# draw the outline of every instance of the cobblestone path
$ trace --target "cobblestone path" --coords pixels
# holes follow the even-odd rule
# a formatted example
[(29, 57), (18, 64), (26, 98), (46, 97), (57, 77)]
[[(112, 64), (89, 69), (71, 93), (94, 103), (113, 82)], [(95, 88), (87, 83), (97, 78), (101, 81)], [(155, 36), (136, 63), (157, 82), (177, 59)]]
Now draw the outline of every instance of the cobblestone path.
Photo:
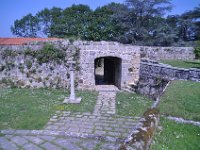
[(102, 115), (96, 115), (88, 113), (73, 113), (62, 111), (63, 112), (57, 111), (57, 113), (52, 117), (48, 123), (45, 128), (45, 130), (49, 130), (64, 131), (68, 133), (90, 134), (92, 134), (97, 135), (102, 137), (106, 137), (113, 141), (116, 141), (122, 139), (127, 136), (129, 132), (136, 123), (137, 118), (122, 116), (106, 114)]
[(136, 125), (137, 121), (140, 118), (136, 117), (122, 116), (116, 115), (115, 102), (116, 93), (117, 89), (113, 86), (96, 86), (99, 93), (96, 106), (95, 107), (93, 113), (75, 113), (64, 111), (58, 111), (54, 114), (46, 125), (43, 130), (2, 130), (0, 134), (0, 150), (3, 149), (8, 150), (12, 149), (13, 150), (17, 149), (34, 150), (42, 149), (53, 150), (65, 149), (70, 150), (106, 150), (113, 150), (118, 149), (121, 141), (126, 137), (127, 137), (132, 128)]
[(115, 103), (116, 91), (106, 91), (100, 90), (99, 93), (97, 100), (96, 106), (95, 106), (94, 110), (94, 114), (98, 115), (105, 114), (115, 114)]
[(54, 131), (52, 135), (45, 135), (42, 130), (36, 131), (35, 132), (37, 133), (28, 134), (29, 131), (23, 131), (25, 130), (19, 131), (19, 130), (14, 132), (17, 132), (13, 134), (8, 134), (8, 133), (4, 136), (0, 136), (0, 149), (11, 150), (62, 150), (114, 150), (118, 148), (119, 144), (93, 138), (86, 138), (67, 136), (59, 135), (53, 135), (57, 132)]

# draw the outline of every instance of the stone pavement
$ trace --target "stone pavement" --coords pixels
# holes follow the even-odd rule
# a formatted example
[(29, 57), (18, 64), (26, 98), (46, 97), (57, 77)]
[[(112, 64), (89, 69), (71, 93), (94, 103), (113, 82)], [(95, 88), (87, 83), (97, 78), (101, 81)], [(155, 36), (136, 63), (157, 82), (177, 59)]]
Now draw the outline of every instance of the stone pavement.
[[(99, 150), (113, 150), (118, 149), (119, 145), (119, 144), (93, 138), (70, 137), (71, 136), (47, 135), (46, 135), (41, 132), (46, 132), (41, 130), (35, 133), (28, 133), (24, 134), (25, 132), (29, 132), (30, 131), (20, 130), (22, 131), (17, 130), (16, 133), (12, 134), (7, 134), (3, 136), (0, 136), (0, 149), (11, 150), (62, 150), (94, 150), (92, 149)], [(3, 132), (6, 133), (6, 132), (7, 131)], [(56, 132), (53, 133), (56, 134)]]
[(39, 149), (56, 150), (62, 149), (73, 150), (77, 150), (81, 149), (86, 150), (101, 150), (113, 150), (118, 149), (121, 142), (128, 136), (130, 131), (136, 124), (139, 117), (120, 116), (115, 114), (116, 113), (115, 106), (115, 98), (117, 89), (113, 86), (97, 86), (97, 90), (99, 91), (99, 95), (93, 113), (86, 112), (82, 113), (75, 113), (64, 111), (58, 111), (54, 114), (46, 125), (43, 130), (5, 130), (1, 131), (0, 136), (0, 150), (3, 149), (7, 150), (14, 149), (23, 149), (28, 150), (32, 149), (35, 150)]
[(109, 85), (110, 86), (106, 85), (102, 85), (104, 86), (97, 86), (96, 89), (97, 91), (98, 89), (99, 93), (97, 100), (96, 106), (95, 106), (93, 114), (97, 115), (106, 114), (115, 114), (115, 100), (117, 88), (115, 86)]
[(106, 137), (115, 142), (115, 141), (119, 141), (121, 140), (128, 135), (129, 132), (136, 123), (138, 119), (138, 118), (115, 115), (106, 114), (102, 115), (96, 115), (89, 113), (73, 113), (62, 111), (57, 111), (57, 113), (53, 116), (52, 117), (45, 127), (45, 130), (64, 131), (68, 133), (72, 133), (87, 134), (92, 134), (97, 135), (102, 137)]

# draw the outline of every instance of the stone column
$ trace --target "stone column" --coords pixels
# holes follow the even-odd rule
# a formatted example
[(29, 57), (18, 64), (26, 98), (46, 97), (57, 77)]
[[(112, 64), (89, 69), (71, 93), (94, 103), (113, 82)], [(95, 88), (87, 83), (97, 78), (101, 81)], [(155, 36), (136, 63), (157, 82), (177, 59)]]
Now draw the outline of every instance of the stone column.
[(70, 99), (75, 99), (75, 94), (74, 81), (74, 71), (72, 70), (70, 70), (70, 86), (71, 84), (70, 93)]
[(68, 61), (68, 62), (70, 66), (70, 97), (66, 97), (63, 102), (64, 103), (80, 103), (81, 99), (80, 97), (76, 98), (75, 92), (74, 79), (74, 74), (75, 68), (74, 70), (75, 62), (76, 61)]

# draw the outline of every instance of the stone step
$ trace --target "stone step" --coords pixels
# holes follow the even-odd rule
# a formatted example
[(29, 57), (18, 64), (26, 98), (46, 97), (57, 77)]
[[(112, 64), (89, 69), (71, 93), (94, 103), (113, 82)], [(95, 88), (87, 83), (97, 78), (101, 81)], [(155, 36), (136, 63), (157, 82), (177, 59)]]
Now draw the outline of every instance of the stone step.
[(102, 91), (109, 92), (113, 91), (114, 92), (119, 91), (119, 90), (116, 86), (112, 85), (96, 85), (95, 87), (96, 91)]

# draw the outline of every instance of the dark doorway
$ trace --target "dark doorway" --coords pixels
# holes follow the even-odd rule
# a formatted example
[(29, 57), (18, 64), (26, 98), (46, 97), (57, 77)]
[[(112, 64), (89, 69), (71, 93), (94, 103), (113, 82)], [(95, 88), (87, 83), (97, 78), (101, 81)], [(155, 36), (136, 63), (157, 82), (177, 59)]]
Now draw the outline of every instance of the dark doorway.
[(98, 85), (114, 85), (118, 87), (119, 88), (121, 88), (121, 59), (116, 57), (102, 57), (95, 59), (95, 84)]

